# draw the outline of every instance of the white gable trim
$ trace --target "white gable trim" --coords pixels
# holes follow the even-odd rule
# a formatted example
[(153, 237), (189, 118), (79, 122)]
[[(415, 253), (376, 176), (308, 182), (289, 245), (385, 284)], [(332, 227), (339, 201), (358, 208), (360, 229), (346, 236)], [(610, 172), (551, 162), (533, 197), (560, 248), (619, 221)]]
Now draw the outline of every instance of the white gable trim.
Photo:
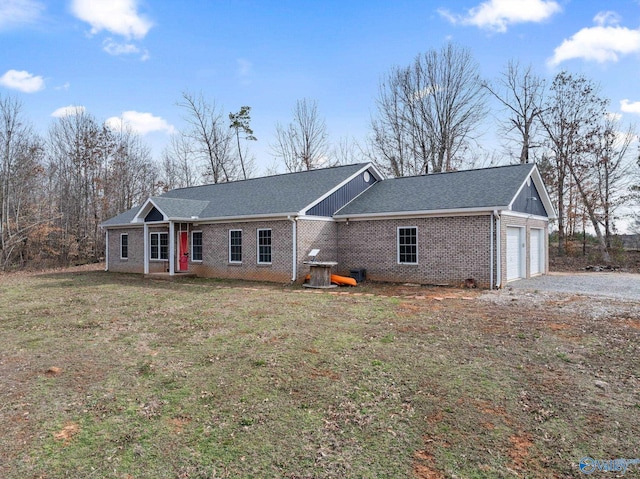
[(536, 164), (534, 164), (532, 169), (527, 177), (522, 183), (508, 206), (508, 210), (512, 210), (513, 204), (516, 200), (525, 186), (529, 181), (533, 181), (537, 191), (541, 198), (544, 207), (548, 215), (548, 219), (555, 219), (557, 216), (549, 195), (547, 191)]
[(144, 203), (131, 221), (131, 223), (144, 223), (145, 218), (154, 207), (163, 215), (163, 221), (168, 221), (169, 217), (162, 210), (153, 200), (152, 198), (148, 198), (145, 203)]

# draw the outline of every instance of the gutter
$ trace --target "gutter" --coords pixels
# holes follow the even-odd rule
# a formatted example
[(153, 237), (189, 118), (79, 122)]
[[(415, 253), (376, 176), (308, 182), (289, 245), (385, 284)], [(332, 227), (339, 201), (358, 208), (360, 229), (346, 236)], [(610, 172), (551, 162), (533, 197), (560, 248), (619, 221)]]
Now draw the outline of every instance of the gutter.
[(393, 211), (377, 213), (363, 213), (353, 214), (343, 213), (334, 215), (334, 219), (344, 221), (348, 218), (349, 220), (368, 219), (386, 219), (399, 218), (420, 217), (443, 216), (456, 216), (489, 214), (497, 209), (508, 209), (508, 207), (495, 205), (495, 206), (472, 208), (460, 208), (432, 210), (402, 211)]

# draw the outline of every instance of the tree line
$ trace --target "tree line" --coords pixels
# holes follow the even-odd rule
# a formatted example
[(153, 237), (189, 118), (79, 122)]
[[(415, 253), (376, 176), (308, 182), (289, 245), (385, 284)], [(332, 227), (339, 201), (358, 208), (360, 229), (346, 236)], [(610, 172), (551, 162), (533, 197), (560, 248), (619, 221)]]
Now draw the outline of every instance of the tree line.
[[(325, 122), (314, 100), (297, 100), (289, 124), (275, 124), (275, 135), (269, 146), (276, 163), (269, 173), (281, 167), (290, 172), (369, 160), (390, 177), (437, 173), (493, 164), (537, 162), (556, 207), (560, 254), (564, 254), (567, 239), (587, 225), (594, 231), (603, 260), (608, 261), (621, 207), (633, 205), (640, 192), (637, 134), (634, 125), (621, 126), (619, 118), (609, 112), (609, 100), (603, 97), (597, 84), (582, 75), (561, 71), (549, 82), (516, 61), (509, 62), (499, 78), (489, 81), (481, 78), (479, 66), (468, 49), (451, 43), (417, 56), (409, 66), (392, 68), (381, 78), (367, 138), (361, 141), (343, 139), (331, 146)], [(33, 131), (19, 101), (9, 96), (0, 97), (0, 269), (5, 269), (99, 261), (104, 255), (104, 236), (99, 227), (103, 221), (169, 189), (245, 179), (256, 175), (255, 160), (249, 145), (257, 139), (251, 127), (251, 106), (243, 106), (236, 112), (226, 112), (202, 94), (183, 92), (177, 104), (184, 116), (184, 128), (174, 134), (158, 160), (153, 159), (148, 146), (124, 124), (104, 124), (80, 107), (54, 120), (44, 136)], [(479, 146), (482, 127), (491, 113), (496, 117), (503, 151), (489, 154)]]

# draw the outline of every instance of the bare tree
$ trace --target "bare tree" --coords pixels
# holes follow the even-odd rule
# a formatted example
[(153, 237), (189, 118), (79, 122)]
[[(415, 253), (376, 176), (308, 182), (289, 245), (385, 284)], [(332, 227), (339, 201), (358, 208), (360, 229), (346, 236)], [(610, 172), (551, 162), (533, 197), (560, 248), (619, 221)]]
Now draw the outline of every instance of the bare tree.
[[(379, 93), (377, 99), (378, 117), (371, 120), (370, 158), (380, 169), (393, 176), (410, 176), (428, 172), (429, 151), (424, 151), (422, 156), (416, 154), (416, 149), (412, 148), (414, 127), (406, 121), (409, 114), (405, 111), (403, 76), (401, 70), (395, 68), (379, 86)], [(418, 128), (415, 132), (419, 134), (427, 130), (422, 128)]]
[(281, 158), (288, 172), (310, 170), (316, 168), (327, 160), (327, 134), (325, 121), (319, 117), (316, 102), (306, 99), (297, 101), (293, 113), (293, 121), (285, 127), (278, 123), (276, 127), (276, 136), (275, 143), (271, 145), (272, 153), (276, 158)]
[(51, 219), (47, 214), (47, 203), (41, 183), (44, 177), (42, 141), (35, 135), (23, 116), (21, 103), (10, 97), (0, 98), (0, 269), (6, 269), (17, 264), (24, 265), (32, 254), (37, 255), (44, 252), (44, 248), (33, 249), (35, 238), (46, 229)]
[(107, 152), (106, 180), (102, 194), (104, 198), (103, 209), (101, 213), (104, 219), (129, 209), (135, 205), (141, 203), (147, 198), (155, 193), (156, 187), (156, 180), (153, 173), (156, 169), (156, 165), (152, 162), (150, 149), (131, 128), (124, 124), (116, 130), (112, 131), (109, 139), (111, 148)]
[(545, 85), (544, 80), (534, 73), (531, 66), (522, 67), (517, 61), (509, 61), (504, 72), (494, 85), (485, 81), (484, 86), (502, 105), (506, 111), (506, 118), (501, 121), (501, 131), (520, 145), (519, 159), (520, 163), (530, 163), (532, 149), (536, 147), (537, 127), (542, 108)]
[(565, 252), (567, 212), (578, 210), (575, 204), (565, 205), (566, 194), (570, 185), (575, 187), (597, 236), (604, 260), (608, 262), (608, 254), (598, 218), (590, 187), (594, 183), (588, 167), (587, 156), (593, 152), (599, 126), (606, 113), (607, 101), (599, 96), (599, 87), (584, 76), (575, 76), (563, 71), (556, 75), (550, 88), (551, 94), (545, 103), (544, 113), (540, 116), (549, 144), (549, 159), (547, 163), (550, 167), (542, 170), (546, 175), (547, 184), (551, 186), (551, 192), (555, 196), (558, 213), (558, 254), (562, 256)]
[(486, 92), (480, 80), (478, 65), (468, 50), (449, 43), (439, 50), (432, 50), (416, 58), (413, 64), (405, 68), (394, 68), (381, 84), (377, 103), (379, 116), (372, 121), (372, 148), (389, 162), (389, 168), (396, 176), (453, 170), (460, 166), (469, 143), (473, 141), (476, 129), (486, 114)]
[(169, 190), (177, 188), (190, 187), (196, 185), (198, 181), (198, 177), (193, 160), (193, 155), (190, 141), (181, 132), (172, 136), (169, 144), (163, 149), (161, 157), (161, 167), (163, 172), (161, 182), (162, 189)]
[(177, 104), (186, 111), (186, 120), (191, 127), (183, 133), (190, 139), (192, 146), (191, 150), (196, 157), (206, 163), (208, 174), (214, 183), (231, 181), (237, 178), (237, 166), (233, 154), (231, 145), (232, 141), (232, 134), (230, 130), (225, 124), (221, 111), (217, 109), (215, 102), (209, 104), (201, 94), (197, 96), (183, 91), (182, 100)]
[(354, 164), (367, 161), (366, 158), (366, 154), (356, 139), (352, 137), (341, 137), (338, 142), (334, 146), (332, 150), (331, 156), (337, 164), (343, 165)]
[(247, 141), (257, 141), (257, 138), (253, 135), (253, 131), (250, 127), (250, 113), (251, 107), (243, 105), (237, 113), (229, 113), (230, 127), (235, 133), (237, 145), (237, 152), (243, 176), (243, 179), (247, 179), (247, 172), (249, 165), (245, 165), (247, 156), (246, 153), (243, 157), (243, 149), (240, 142), (241, 134), (243, 135), (243, 139)]
[(600, 221), (605, 231), (605, 239), (607, 250), (612, 247), (611, 241), (615, 227), (615, 211), (630, 200), (628, 179), (631, 175), (632, 163), (630, 156), (630, 146), (638, 137), (634, 126), (630, 125), (623, 131), (616, 116), (609, 114), (604, 117), (594, 139), (593, 155), (589, 167), (593, 174), (595, 182), (595, 199), (600, 211)]

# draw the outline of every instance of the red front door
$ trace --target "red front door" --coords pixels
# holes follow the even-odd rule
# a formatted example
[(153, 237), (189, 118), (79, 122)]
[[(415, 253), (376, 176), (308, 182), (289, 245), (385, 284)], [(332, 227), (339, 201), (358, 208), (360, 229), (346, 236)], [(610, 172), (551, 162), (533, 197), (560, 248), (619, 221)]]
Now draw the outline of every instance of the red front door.
[(179, 271), (184, 271), (188, 270), (188, 232), (184, 231), (180, 231), (179, 254)]

